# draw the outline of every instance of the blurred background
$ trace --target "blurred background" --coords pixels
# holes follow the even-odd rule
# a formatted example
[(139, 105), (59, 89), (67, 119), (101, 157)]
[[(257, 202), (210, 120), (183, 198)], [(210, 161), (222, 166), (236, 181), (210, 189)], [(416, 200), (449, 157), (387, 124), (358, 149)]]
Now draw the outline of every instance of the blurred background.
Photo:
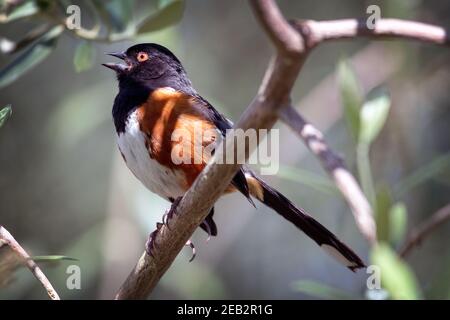
[[(100, 64), (112, 61), (103, 52), (122, 50), (138, 42), (157, 42), (171, 49), (182, 61), (197, 90), (224, 114), (236, 121), (255, 94), (274, 49), (255, 19), (247, 2), (240, 1), (109, 1), (100, 9), (97, 1), (72, 2), (81, 6), (81, 25), (89, 30), (94, 25), (97, 14), (120, 31), (122, 21), (135, 21), (145, 13), (161, 11), (176, 2), (182, 3), (185, 11), (168, 28), (163, 24), (118, 42), (84, 41), (68, 29), (43, 46), (46, 56), (35, 52), (33, 58), (43, 60), (34, 64), (28, 59), (27, 71), (15, 78), (11, 76), (11, 64), (28, 50), (0, 55), (0, 106), (12, 105), (12, 115), (0, 129), (0, 221), (32, 255), (64, 255), (78, 260), (40, 264), (62, 299), (111, 299), (142, 253), (147, 237), (170, 204), (144, 188), (127, 169), (117, 151), (111, 109), (118, 88), (114, 74)], [(328, 142), (345, 160), (352, 171), (362, 180), (376, 211), (380, 237), (393, 252), (401, 247), (408, 233), (450, 201), (450, 57), (448, 48), (414, 42), (358, 40), (328, 43), (315, 50), (308, 60), (293, 92), (293, 101), (303, 115), (324, 133)], [(332, 259), (297, 229), (260, 204), (256, 210), (241, 195), (228, 195), (217, 202), (215, 214), (220, 234), (206, 243), (206, 233), (197, 230), (193, 238), (198, 254), (193, 262), (189, 264), (190, 250), (185, 248), (149, 298), (155, 299), (248, 299), (375, 298), (396, 297), (394, 292), (369, 293), (366, 287), (367, 274), (363, 271), (353, 274)], [(356, 227), (351, 211), (317, 161), (289, 129), (279, 122), (281, 146), (279, 175), (264, 178), (333, 231), (367, 262), (377, 259)], [(335, 1), (285, 1), (277, 1), (287, 18), (330, 19), (365, 17), (367, 5), (379, 4), (382, 16), (410, 19), (449, 27), (450, 2), (445, 0)], [(450, 224), (441, 226), (403, 260), (396, 260), (408, 275), (416, 298), (450, 299), (450, 252), (448, 248)], [(384, 104), (379, 134), (362, 148), (345, 114), (353, 104), (360, 108), (373, 101)], [(21, 268), (9, 273), (0, 269), (1, 299), (46, 299), (46, 293), (28, 270)], [(19, 40), (57, 14), (51, 11), (39, 17), (25, 15), (15, 20), (0, 23), (0, 38)], [(74, 264), (81, 268), (81, 290), (68, 290), (66, 268)], [(42, 9), (46, 1), (24, 1), (36, 4)]]

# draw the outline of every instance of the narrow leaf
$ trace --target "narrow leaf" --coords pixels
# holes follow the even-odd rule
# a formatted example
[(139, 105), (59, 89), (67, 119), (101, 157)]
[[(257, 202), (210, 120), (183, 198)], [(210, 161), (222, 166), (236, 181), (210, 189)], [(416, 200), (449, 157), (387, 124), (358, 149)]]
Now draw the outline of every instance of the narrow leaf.
[(390, 211), (393, 202), (390, 190), (388, 186), (383, 185), (378, 191), (376, 195), (376, 206), (374, 206), (376, 209), (376, 214), (377, 236), (378, 240), (381, 241), (388, 242), (390, 239), (390, 232), (391, 228), (390, 221), (391, 223), (390, 216)]
[(291, 286), (294, 290), (308, 295), (314, 297), (325, 299), (343, 300), (347, 300), (354, 299), (355, 297), (338, 288), (331, 287), (327, 285), (313, 281), (309, 280), (302, 280), (294, 282)]
[(162, 29), (174, 24), (180, 21), (182, 17), (184, 9), (184, 0), (175, 0), (173, 1), (164, 1), (159, 9), (155, 12), (149, 16), (143, 19), (138, 25), (137, 29), (137, 33), (140, 34), (154, 31)]
[(390, 224), (389, 222), (390, 230), (390, 242), (395, 245), (399, 244), (405, 236), (407, 225), (407, 211), (406, 207), (404, 203), (399, 202), (399, 203), (394, 204), (391, 208), (389, 212), (389, 216)]
[(47, 255), (43, 256), (34, 256), (30, 258), (32, 260), (36, 262), (48, 262), (67, 261), (78, 261), (78, 259), (62, 255)]
[(84, 41), (77, 46), (74, 56), (74, 60), (73, 61), (76, 72), (82, 72), (88, 70), (93, 66), (95, 58), (95, 49), (90, 42)]
[(123, 32), (128, 29), (129, 26), (133, 19), (133, 9), (134, 1), (129, 0), (125, 1), (121, 0), (113, 0), (109, 2), (105, 5), (104, 1), (98, 0), (94, 2), (95, 6), (107, 16), (107, 21), (112, 28), (116, 32)]
[(12, 83), (47, 57), (55, 47), (57, 38), (63, 32), (63, 27), (57, 26), (42, 36), (36, 43), (31, 46), (19, 56), (0, 71), (0, 89)]
[(371, 254), (373, 264), (379, 266), (381, 270), (381, 281), (382, 285), (390, 294), (393, 299), (400, 300), (411, 300), (420, 299), (421, 295), (415, 275), (407, 264), (402, 260), (397, 255), (388, 245), (382, 243), (374, 247)]
[(370, 160), (369, 155), (369, 147), (367, 144), (359, 143), (358, 142), (356, 151), (357, 155), (357, 167), (359, 178), (361, 182), (362, 189), (364, 193), (367, 197), (370, 203), (373, 207), (376, 213), (377, 211), (377, 205), (375, 187), (373, 179)]
[(376, 139), (384, 125), (387, 119), (391, 103), (389, 96), (384, 94), (366, 102), (363, 106), (360, 113), (360, 122), (359, 143), (363, 143), (369, 145)]
[(0, 127), (4, 126), (3, 125), (6, 121), (11, 115), (12, 114), (12, 110), (11, 105), (7, 105), (2, 109), (0, 111)]
[(412, 189), (428, 180), (429, 179), (442, 173), (446, 170), (450, 168), (450, 152), (435, 158), (430, 162), (424, 165), (416, 170), (410, 175), (401, 181), (395, 188), (399, 196), (409, 193)]
[(0, 19), (0, 23), (8, 23), (12, 21), (31, 16), (35, 14), (39, 11), (39, 7), (37, 5), (35, 1), (27, 1), (21, 5), (18, 6), (10, 13), (4, 18)]
[(333, 183), (327, 178), (307, 170), (303, 170), (298, 168), (282, 165), (284, 166), (280, 166), (277, 176), (281, 177), (281, 178), (286, 180), (295, 182), (299, 184), (307, 186), (318, 191), (330, 194), (338, 195), (339, 193), (337, 189)]
[(360, 128), (360, 118), (359, 114), (363, 101), (363, 96), (355, 74), (348, 62), (343, 59), (338, 65), (337, 72), (342, 104), (344, 109), (344, 115), (348, 129), (355, 140), (357, 139)]

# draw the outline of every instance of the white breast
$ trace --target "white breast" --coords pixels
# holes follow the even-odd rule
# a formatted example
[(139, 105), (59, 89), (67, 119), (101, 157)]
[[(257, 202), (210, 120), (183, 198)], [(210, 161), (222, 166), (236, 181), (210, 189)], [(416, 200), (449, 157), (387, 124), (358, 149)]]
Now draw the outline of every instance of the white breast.
[(151, 191), (165, 198), (172, 198), (176, 199), (184, 194), (182, 187), (185, 183), (185, 179), (182, 172), (177, 172), (163, 166), (156, 161), (151, 159), (145, 142), (146, 136), (141, 132), (137, 117), (136, 112), (132, 112), (127, 120), (125, 132), (119, 134), (117, 139), (119, 148), (125, 159), (128, 167), (139, 180)]

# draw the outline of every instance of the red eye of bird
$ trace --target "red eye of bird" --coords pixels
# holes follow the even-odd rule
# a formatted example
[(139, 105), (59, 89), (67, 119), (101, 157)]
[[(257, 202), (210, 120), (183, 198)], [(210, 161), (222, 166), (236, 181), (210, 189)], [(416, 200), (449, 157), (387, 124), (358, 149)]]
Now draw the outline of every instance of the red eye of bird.
[(149, 57), (147, 53), (145, 52), (139, 52), (137, 56), (137, 60), (140, 62), (143, 62), (149, 59)]

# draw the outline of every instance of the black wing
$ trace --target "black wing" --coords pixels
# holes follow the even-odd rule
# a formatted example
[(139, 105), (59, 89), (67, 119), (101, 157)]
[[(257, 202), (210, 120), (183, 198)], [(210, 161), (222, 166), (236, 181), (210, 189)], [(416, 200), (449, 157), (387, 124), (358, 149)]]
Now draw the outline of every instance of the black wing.
[[(199, 95), (195, 95), (196, 99), (202, 104), (206, 107), (208, 117), (214, 123), (221, 133), (223, 137), (225, 137), (227, 129), (231, 129), (233, 127), (233, 123), (223, 115), (219, 112), (205, 99)], [(245, 170), (242, 166), (241, 168), (234, 177), (231, 183), (236, 188), (246, 197), (253, 206), (256, 206), (251, 198), (250, 193), (245, 174)]]

